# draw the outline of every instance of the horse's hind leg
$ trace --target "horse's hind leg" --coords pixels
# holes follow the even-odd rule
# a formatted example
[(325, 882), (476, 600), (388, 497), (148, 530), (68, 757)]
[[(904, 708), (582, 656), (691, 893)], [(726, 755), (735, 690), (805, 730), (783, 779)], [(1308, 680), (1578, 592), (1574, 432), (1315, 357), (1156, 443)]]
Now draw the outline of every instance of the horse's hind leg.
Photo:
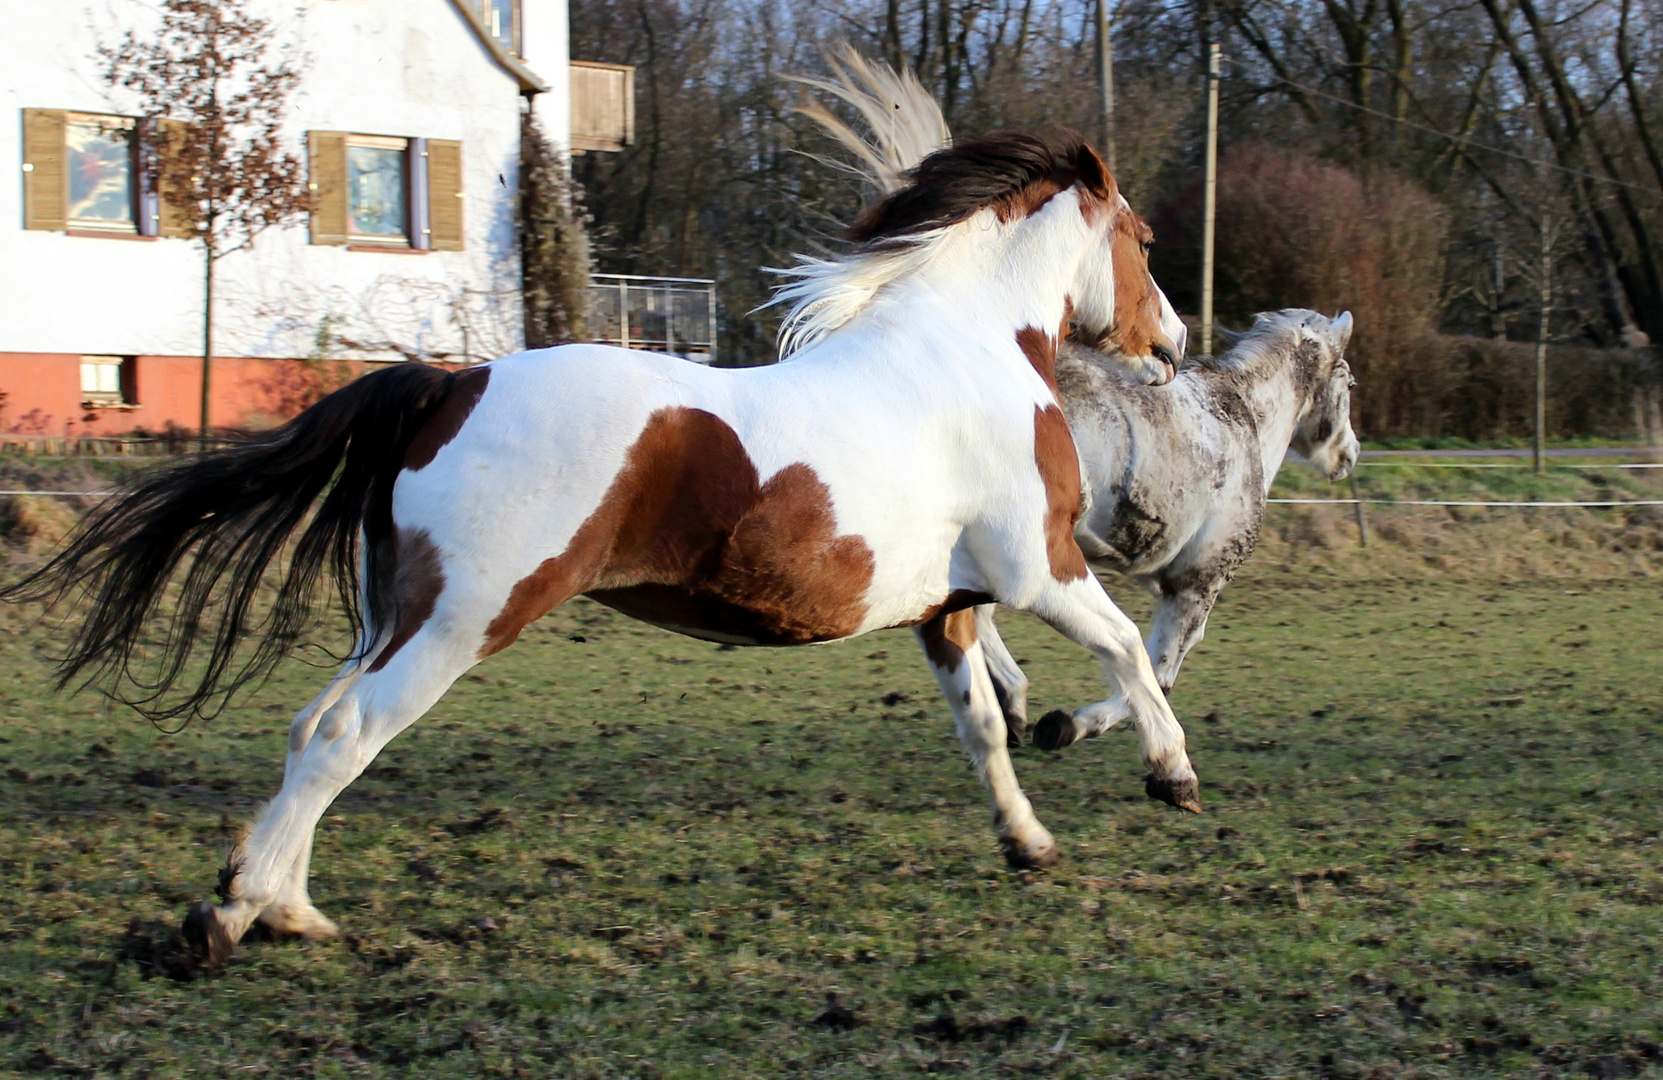
[(997, 605), (989, 604), (975, 607), (975, 629), (987, 661), (988, 672), (1006, 724), (1008, 747), (1020, 747), (1027, 729), (1027, 693), (1029, 681), (999, 635), (995, 620)]
[(292, 883), (297, 863), (307, 852), (313, 830), (327, 807), (396, 735), (425, 713), (477, 658), (478, 634), (432, 632), (432, 621), (405, 644), (384, 668), (360, 673), (317, 718), (316, 727), (287, 774), (281, 790), (233, 853), (220, 890), (222, 904), (200, 903), (192, 909), (183, 927), (185, 937), (215, 965), (224, 961), (254, 920), (281, 898)]
[[(338, 937), (338, 926), (312, 904), (307, 886), (313, 837), (308, 833), (304, 845), (274, 900), (258, 917), (257, 922), (279, 937), (295, 937), (317, 940)], [(315, 731), (320, 718), (353, 684), (362, 670), (362, 660), (355, 659), (348, 662), (324, 690), (295, 716), (291, 724), (285, 767), (285, 779), (293, 773)]]
[(1056, 846), (1049, 832), (1040, 824), (1017, 781), (1008, 751), (1004, 719), (987, 670), (987, 658), (977, 637), (976, 620), (969, 610), (936, 617), (914, 630), (955, 717), (960, 736), (988, 788), (994, 805), (996, 830), (1007, 861), (1018, 867), (1044, 867), (1057, 862)]

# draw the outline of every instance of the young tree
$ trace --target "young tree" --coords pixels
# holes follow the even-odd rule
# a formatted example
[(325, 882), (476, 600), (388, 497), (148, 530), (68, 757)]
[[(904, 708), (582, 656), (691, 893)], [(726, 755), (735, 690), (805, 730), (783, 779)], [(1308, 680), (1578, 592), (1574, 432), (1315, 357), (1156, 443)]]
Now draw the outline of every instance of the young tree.
[(209, 436), (214, 279), (217, 260), (248, 246), (265, 229), (291, 221), (311, 207), (301, 158), (284, 148), (279, 136), (286, 104), (301, 79), (302, 59), (293, 45), (276, 49), (271, 21), (251, 14), (249, 0), (160, 0), (161, 26), (145, 31), (129, 30), (117, 44), (101, 46), (98, 52), (107, 84), (137, 94), (152, 152), (146, 155), (145, 181), (179, 231), (201, 243), (204, 252), (201, 405), (201, 437), (204, 447)]

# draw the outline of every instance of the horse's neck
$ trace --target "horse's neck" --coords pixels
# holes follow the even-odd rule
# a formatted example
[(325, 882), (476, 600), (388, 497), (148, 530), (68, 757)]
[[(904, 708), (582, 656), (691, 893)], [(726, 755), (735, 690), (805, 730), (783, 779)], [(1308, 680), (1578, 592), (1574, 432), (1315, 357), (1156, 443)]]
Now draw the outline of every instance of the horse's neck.
[(997, 223), (989, 210), (955, 227), (927, 262), (884, 287), (881, 300), (850, 320), (849, 327), (913, 335), (919, 326), (938, 319), (956, 330), (948, 352), (961, 356), (966, 342), (993, 342), (1010, 347), (995, 350), (1002, 356), (1018, 356), (1015, 333), (1026, 327), (1040, 328), (1054, 339), (1062, 326), (1072, 284), (1090, 235), (1077, 214), (1040, 214), (1011, 223)]
[(1290, 445), (1299, 420), (1309, 400), (1310, 388), (1303, 385), (1295, 373), (1294, 354), (1297, 344), (1293, 348), (1277, 350), (1277, 359), (1262, 358), (1248, 367), (1233, 373), (1234, 392), (1238, 393), (1255, 423), (1266, 488), (1278, 471)]

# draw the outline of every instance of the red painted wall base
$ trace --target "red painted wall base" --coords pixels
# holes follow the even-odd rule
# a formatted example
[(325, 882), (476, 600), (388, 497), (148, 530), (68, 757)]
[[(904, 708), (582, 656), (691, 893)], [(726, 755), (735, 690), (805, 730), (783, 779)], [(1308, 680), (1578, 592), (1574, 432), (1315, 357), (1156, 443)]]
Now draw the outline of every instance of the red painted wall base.
[[(136, 356), (133, 403), (119, 407), (84, 403), (81, 388), (81, 355), (0, 353), (0, 433), (60, 437), (164, 433), (171, 429), (199, 429), (201, 357)], [(271, 427), (288, 419), (329, 392), (382, 364), (354, 361), (234, 358), (214, 358), (211, 370), (210, 419), (214, 429), (256, 430)]]

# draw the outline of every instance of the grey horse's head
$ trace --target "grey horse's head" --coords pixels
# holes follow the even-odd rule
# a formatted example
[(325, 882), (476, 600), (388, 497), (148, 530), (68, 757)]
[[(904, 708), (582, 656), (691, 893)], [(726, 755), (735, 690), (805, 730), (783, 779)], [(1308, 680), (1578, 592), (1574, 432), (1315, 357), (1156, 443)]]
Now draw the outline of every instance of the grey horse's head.
[(1309, 401), (1297, 421), (1291, 446), (1329, 480), (1343, 479), (1354, 470), (1360, 447), (1350, 421), (1350, 398), (1355, 382), (1343, 353), (1352, 335), (1353, 319), (1348, 311), (1332, 319), (1311, 312), (1303, 324), (1318, 346), (1319, 356)]

